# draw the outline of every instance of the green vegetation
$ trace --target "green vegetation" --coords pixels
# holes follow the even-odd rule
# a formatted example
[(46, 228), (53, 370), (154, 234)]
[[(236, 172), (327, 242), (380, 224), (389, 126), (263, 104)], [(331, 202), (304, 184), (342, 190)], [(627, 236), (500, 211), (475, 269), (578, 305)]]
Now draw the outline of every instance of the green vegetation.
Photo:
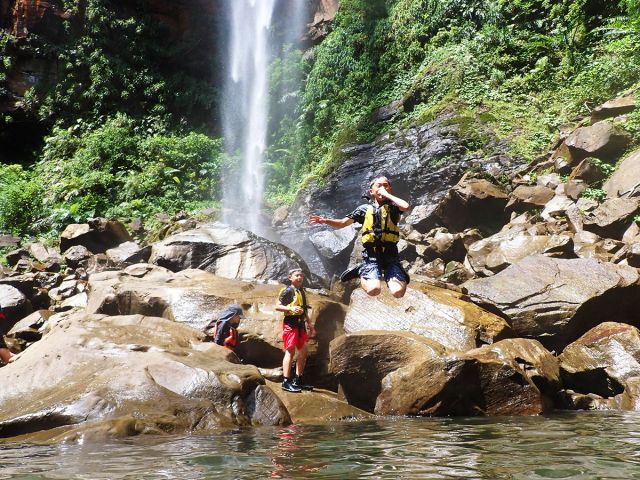
[[(208, 75), (174, 67), (209, 33), (212, 25), (192, 25), (187, 36), (178, 42), (173, 34), (148, 13), (148, 1), (134, 0), (124, 5), (113, 0), (64, 0), (63, 30), (53, 39), (32, 33), (19, 39), (5, 33), (0, 34), (0, 95), (16, 54), (48, 60), (58, 68), (53, 83), (42, 81), (25, 93), (21, 101), (23, 109), (34, 117), (39, 117), (47, 135), (40, 148), (32, 154), (12, 160), (19, 165), (0, 165), (0, 232), (55, 237), (67, 224), (98, 216), (126, 219), (140, 216), (149, 224), (158, 212), (173, 214), (182, 210), (193, 210), (219, 200), (219, 172), (223, 159), (221, 141), (206, 135), (217, 107), (218, 91), (212, 82), (202, 79)], [(0, 130), (17, 119), (9, 114), (0, 119)], [(213, 71), (216, 61), (202, 58), (202, 64)]]
[(0, 231), (21, 234), (44, 234), (60, 231), (68, 223), (81, 222), (96, 216), (125, 219), (139, 217), (152, 220), (154, 213), (174, 213), (182, 209), (193, 210), (214, 199), (219, 199), (219, 173), (223, 159), (221, 141), (193, 132), (184, 135), (138, 132), (135, 121), (124, 115), (116, 115), (99, 127), (86, 129), (81, 123), (69, 129), (55, 128), (51, 137), (47, 138), (41, 159), (33, 170), (25, 170), (19, 165), (0, 166)]
[[(596, 105), (636, 85), (640, 76), (640, 2), (633, 0), (613, 1), (599, 0), (342, 0), (332, 33), (314, 51), (313, 61), (299, 68), (309, 70), (296, 120), (284, 125), (275, 135), (276, 139), (296, 137), (299, 153), (295, 159), (274, 154), (270, 158), (274, 164), (282, 163), (291, 174), (287, 187), (295, 191), (305, 176), (321, 176), (340, 162), (340, 147), (349, 142), (370, 140), (384, 130), (432, 121), (441, 111), (455, 112), (447, 122), (459, 124), (459, 132), (468, 150), (489, 156), (500, 142), (508, 145), (506, 153), (532, 160), (548, 148), (560, 126), (573, 123)], [(376, 108), (401, 100), (405, 110), (389, 122), (375, 124), (369, 119)]]
[[(467, 150), (481, 156), (505, 153), (532, 161), (550, 146), (560, 126), (571, 126), (599, 103), (638, 86), (640, 75), (640, 0), (343, 0), (329, 37), (307, 54), (288, 47), (271, 69), (272, 135), (268, 152), (268, 196), (273, 206), (291, 202), (298, 190), (311, 180), (321, 180), (342, 161), (342, 148), (350, 143), (370, 141), (381, 133), (431, 121), (446, 114), (446, 123), (455, 124)], [(170, 31), (148, 13), (148, 2), (137, 0), (125, 3), (108, 0), (63, 0), (66, 19), (55, 41), (35, 34), (19, 40), (6, 34), (0, 35), (0, 95), (6, 85), (15, 51), (54, 61), (59, 71), (24, 94), (23, 109), (41, 119), (46, 138), (33, 154), (11, 161), (19, 165), (0, 165), (0, 231), (26, 235), (52, 235), (67, 224), (95, 216), (151, 218), (155, 212), (172, 213), (218, 199), (220, 169), (233, 162), (221, 153), (221, 140), (212, 138), (220, 92), (214, 80), (218, 56), (203, 60), (192, 70), (174, 67), (183, 58), (210, 35), (212, 26), (194, 23), (188, 36), (175, 43)], [(396, 101), (402, 108), (391, 120), (373, 122), (373, 112)], [(640, 144), (640, 111), (635, 111), (621, 126)], [(0, 129), (21, 120), (8, 115), (0, 119)], [(210, 70), (194, 72), (206, 62)], [(445, 156), (435, 164), (448, 162)]]

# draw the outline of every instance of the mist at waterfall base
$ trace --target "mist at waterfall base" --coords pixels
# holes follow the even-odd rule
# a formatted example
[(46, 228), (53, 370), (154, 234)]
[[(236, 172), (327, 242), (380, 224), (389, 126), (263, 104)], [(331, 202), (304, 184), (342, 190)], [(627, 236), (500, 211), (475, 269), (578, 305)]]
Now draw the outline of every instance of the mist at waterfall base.
[(221, 117), (226, 151), (230, 158), (237, 159), (234, 167), (227, 170), (223, 179), (223, 222), (247, 229), (259, 235), (271, 236), (261, 214), (265, 181), (264, 165), (269, 136), (270, 110), (269, 66), (276, 57), (282, 54), (284, 46), (300, 43), (307, 14), (308, 2), (300, 0), (227, 0), (225, 7), (227, 29), (224, 55), (226, 68)]
[(342, 480), (348, 478), (397, 479), (503, 479), (532, 480), (556, 478), (579, 480), (640, 478), (640, 414), (636, 412), (568, 412), (536, 417), (415, 418), (383, 418), (367, 421), (281, 427), (239, 428), (206, 435), (178, 436), (142, 436), (101, 444), (32, 445), (15, 443), (0, 444), (0, 479), (43, 480), (55, 479), (120, 480), (254, 479), (273, 478), (291, 479), (314, 478)]

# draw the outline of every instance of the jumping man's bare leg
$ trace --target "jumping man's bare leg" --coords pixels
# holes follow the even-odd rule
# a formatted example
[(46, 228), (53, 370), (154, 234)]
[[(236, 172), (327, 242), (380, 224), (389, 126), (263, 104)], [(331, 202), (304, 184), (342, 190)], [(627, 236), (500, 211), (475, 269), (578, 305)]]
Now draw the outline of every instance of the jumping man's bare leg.
[(367, 294), (371, 296), (376, 296), (380, 294), (381, 290), (381, 284), (380, 280), (372, 279), (367, 279), (361, 278), (361, 285)]
[(395, 278), (391, 278), (388, 282), (388, 286), (390, 293), (396, 298), (402, 298), (405, 294), (407, 286), (406, 282), (401, 281)]

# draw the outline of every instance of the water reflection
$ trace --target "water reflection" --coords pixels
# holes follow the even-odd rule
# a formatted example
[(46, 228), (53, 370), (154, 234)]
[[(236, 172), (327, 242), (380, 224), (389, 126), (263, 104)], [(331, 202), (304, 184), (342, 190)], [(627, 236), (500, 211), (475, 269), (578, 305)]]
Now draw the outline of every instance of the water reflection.
[(387, 479), (575, 479), (627, 479), (640, 477), (640, 415), (636, 413), (598, 413), (562, 414), (546, 417), (442, 419), (380, 419), (373, 421), (267, 428), (236, 429), (205, 436), (171, 437), (142, 437), (107, 444), (42, 446), (8, 444), (0, 445), (0, 479), (48, 480), (53, 479), (247, 479), (266, 478), (289, 479), (311, 478), (334, 479), (356, 478)]

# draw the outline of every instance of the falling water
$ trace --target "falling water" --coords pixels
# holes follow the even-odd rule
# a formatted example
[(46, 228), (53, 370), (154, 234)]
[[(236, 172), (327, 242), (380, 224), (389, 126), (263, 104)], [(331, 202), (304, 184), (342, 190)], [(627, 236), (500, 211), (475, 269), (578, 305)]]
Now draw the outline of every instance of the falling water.
[(274, 15), (278, 7), (282, 7), (283, 0), (227, 0), (227, 10), (229, 30), (227, 68), (222, 116), (223, 120), (226, 150), (232, 156), (239, 156), (241, 160), (239, 168), (225, 176), (223, 198), (223, 220), (227, 223), (243, 227), (259, 234), (264, 232), (259, 220), (264, 190), (264, 173), (263, 165), (267, 144), (269, 117), (269, 95), (268, 72), (270, 63), (280, 52), (283, 42), (290, 41), (291, 32), (300, 32), (304, 21), (302, 5), (308, 3), (300, 0), (293, 1), (294, 11), (284, 12), (284, 17), (279, 19), (279, 28), (283, 28), (285, 32), (274, 32)]

